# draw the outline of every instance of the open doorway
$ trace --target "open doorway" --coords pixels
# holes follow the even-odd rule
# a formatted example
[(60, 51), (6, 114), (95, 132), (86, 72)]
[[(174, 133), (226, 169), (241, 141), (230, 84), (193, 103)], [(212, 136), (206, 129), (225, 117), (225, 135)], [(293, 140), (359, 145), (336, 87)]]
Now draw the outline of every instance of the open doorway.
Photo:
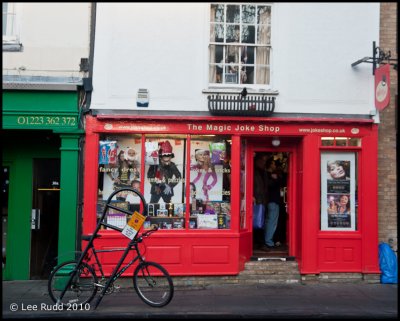
[(287, 193), (288, 179), (288, 173), (290, 152), (280, 152), (256, 151), (253, 156), (254, 165), (253, 176), (253, 201), (259, 202), (263, 201), (265, 208), (265, 221), (263, 229), (253, 229), (253, 256), (258, 257), (279, 257), (288, 255), (288, 217), (287, 213), (288, 205)]
[(59, 210), (60, 198), (60, 159), (34, 159), (33, 166), (34, 167), (33, 188), (32, 220), (31, 225), (31, 247), (30, 270), (30, 275), (31, 279), (47, 279), (52, 269), (56, 263), (55, 259), (57, 255), (58, 241)]

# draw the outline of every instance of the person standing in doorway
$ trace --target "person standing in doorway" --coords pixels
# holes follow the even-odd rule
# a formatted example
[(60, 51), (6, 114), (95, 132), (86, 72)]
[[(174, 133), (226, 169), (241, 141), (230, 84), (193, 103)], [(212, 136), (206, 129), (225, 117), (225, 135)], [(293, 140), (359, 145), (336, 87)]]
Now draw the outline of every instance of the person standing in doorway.
[(277, 227), (279, 215), (279, 211), (281, 182), (281, 177), (278, 173), (275, 161), (272, 157), (267, 160), (266, 166), (267, 168), (268, 194), (268, 203), (267, 207), (268, 211), (268, 214), (266, 218), (265, 233), (265, 239), (264, 237), (265, 247), (268, 249), (274, 248), (275, 244), (273, 240), (274, 235)]
[(276, 230), (274, 236), (275, 246), (286, 245), (286, 222), (287, 218), (286, 211), (286, 199), (287, 175), (287, 158), (286, 154), (282, 153), (277, 153), (274, 157), (275, 162), (277, 169), (276, 168), (281, 183), (280, 190), (279, 216)]

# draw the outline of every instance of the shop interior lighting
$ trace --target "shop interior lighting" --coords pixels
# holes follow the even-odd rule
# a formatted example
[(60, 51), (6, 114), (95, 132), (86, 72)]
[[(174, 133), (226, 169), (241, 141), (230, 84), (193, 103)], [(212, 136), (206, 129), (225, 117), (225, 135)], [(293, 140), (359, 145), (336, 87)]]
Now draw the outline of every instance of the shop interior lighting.
[(279, 138), (275, 138), (272, 140), (272, 144), (274, 147), (278, 147), (280, 145), (280, 141)]

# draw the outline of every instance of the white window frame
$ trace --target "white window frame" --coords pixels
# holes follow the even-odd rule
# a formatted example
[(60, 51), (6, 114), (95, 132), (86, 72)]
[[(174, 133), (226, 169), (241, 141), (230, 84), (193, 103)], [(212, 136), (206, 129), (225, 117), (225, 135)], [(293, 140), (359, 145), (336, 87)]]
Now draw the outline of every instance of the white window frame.
[[(208, 63), (207, 70), (208, 80), (207, 80), (209, 88), (234, 88), (246, 86), (246, 87), (256, 89), (272, 89), (272, 34), (272, 20), (273, 6), (268, 3), (210, 3), (208, 10), (209, 14), (208, 23), (209, 27), (208, 38)], [(223, 56), (226, 57), (226, 51), (229, 46), (244, 46), (240, 39), (239, 42), (226, 42), (226, 27), (230, 25), (226, 20), (227, 5), (235, 5), (240, 7), (240, 21), (238, 24), (240, 27), (240, 36), (242, 31), (242, 26), (247, 24), (242, 21), (242, 10), (244, 5), (249, 6), (254, 6), (257, 8), (261, 6), (270, 8), (270, 19), (266, 25), (269, 29), (268, 43), (262, 44), (258, 44), (257, 41), (258, 25), (258, 17), (256, 12), (255, 23), (249, 25), (254, 25), (255, 31), (255, 44), (246, 44), (246, 46), (254, 47), (254, 61), (252, 65), (254, 69), (253, 83), (242, 83), (239, 81), (235, 83), (226, 82), (226, 75), (225, 71), (228, 65), (228, 62), (223, 62), (223, 67), (222, 82), (212, 81), (216, 74), (216, 71), (213, 71), (213, 66), (218, 67), (216, 66), (221, 64), (217, 61), (211, 61), (213, 55), (211, 46), (223, 46)], [(211, 35), (214, 25), (218, 23), (215, 21), (211, 21), (211, 17), (212, 5), (224, 5), (224, 13), (225, 21), (223, 22), (224, 28), (224, 38), (223, 42), (211, 41)], [(256, 48), (267, 48), (269, 51), (268, 58), (265, 64), (266, 65), (257, 63), (257, 52)], [(266, 83), (257, 83), (257, 66), (265, 66), (268, 70), (266, 75), (267, 79)], [(241, 70), (242, 63), (240, 58), (239, 60), (238, 65), (238, 70)], [(236, 76), (240, 78), (240, 73)]]
[(4, 35), (4, 27), (3, 30), (3, 45), (12, 44), (19, 44), (19, 34), (17, 26), (17, 4), (15, 3), (6, 2), (2, 4), (2, 9), (3, 11), (4, 5), (7, 5), (6, 12), (2, 11), (3, 24), (3, 28), (5, 25), (5, 31), (6, 33)]

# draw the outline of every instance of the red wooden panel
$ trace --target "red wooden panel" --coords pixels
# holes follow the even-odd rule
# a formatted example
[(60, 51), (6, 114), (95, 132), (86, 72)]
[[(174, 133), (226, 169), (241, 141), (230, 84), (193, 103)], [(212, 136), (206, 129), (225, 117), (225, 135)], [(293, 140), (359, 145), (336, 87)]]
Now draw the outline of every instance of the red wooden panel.
[(215, 263), (224, 264), (229, 264), (229, 246), (193, 246), (192, 250), (193, 254), (192, 262), (195, 264), (211, 264)]
[(327, 262), (336, 262), (337, 259), (336, 254), (336, 249), (332, 247), (326, 247), (324, 253), (324, 261)]
[(355, 259), (355, 257), (354, 248), (349, 247), (351, 248), (344, 247), (342, 250), (343, 261), (349, 262), (353, 262)]
[(329, 239), (320, 239), (318, 242), (318, 264), (320, 272), (362, 272), (362, 243), (360, 238), (356, 239), (350, 239), (345, 237), (346, 233), (342, 233), (336, 237)]
[(151, 246), (147, 246), (145, 256), (148, 257), (157, 257), (157, 263), (162, 264), (180, 264), (182, 261), (182, 246), (167, 246), (169, 245), (163, 246), (158, 246), (155, 245)]

